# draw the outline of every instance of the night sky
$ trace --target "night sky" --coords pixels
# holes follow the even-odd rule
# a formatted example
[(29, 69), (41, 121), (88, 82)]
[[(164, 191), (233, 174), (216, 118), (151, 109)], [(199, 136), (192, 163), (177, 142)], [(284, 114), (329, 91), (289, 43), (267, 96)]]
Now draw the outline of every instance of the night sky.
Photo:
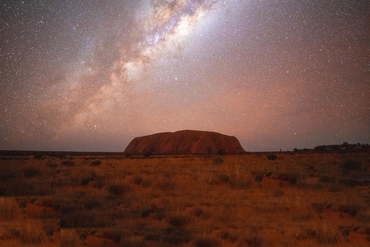
[(370, 0), (138, 0), (3, 0), (0, 6), (0, 149), (32, 150), (95, 151), (123, 151), (134, 136), (187, 129), (213, 131), (237, 137), (246, 151), (262, 151), (289, 150), (296, 148), (311, 148), (320, 144), (370, 143)]

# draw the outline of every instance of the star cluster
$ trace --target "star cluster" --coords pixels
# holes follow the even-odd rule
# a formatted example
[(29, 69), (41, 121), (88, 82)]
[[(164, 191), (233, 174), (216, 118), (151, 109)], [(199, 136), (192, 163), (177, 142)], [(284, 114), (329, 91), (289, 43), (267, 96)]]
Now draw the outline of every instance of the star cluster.
[(365, 0), (308, 1), (278, 0), (245, 1), (235, 0), (152, 0), (130, 1), (113, 0), (101, 1), (66, 0), (60, 1), (16, 1), (5, 0), (0, 5), (0, 149), (34, 150), (97, 151), (122, 151), (133, 137), (160, 132), (188, 129), (213, 131), (236, 136), (247, 151), (288, 150), (332, 143), (370, 143), (370, 4)]

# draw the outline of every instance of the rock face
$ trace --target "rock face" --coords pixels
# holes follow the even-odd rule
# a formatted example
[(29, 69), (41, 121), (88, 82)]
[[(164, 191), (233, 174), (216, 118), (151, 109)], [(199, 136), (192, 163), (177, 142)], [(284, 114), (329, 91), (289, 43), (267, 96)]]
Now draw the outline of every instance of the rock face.
[(238, 140), (236, 137), (221, 134), (214, 132), (184, 130), (182, 131), (161, 133), (135, 138), (130, 142), (124, 152), (125, 155), (143, 155), (152, 154), (159, 155), (192, 154), (236, 154), (245, 153)]

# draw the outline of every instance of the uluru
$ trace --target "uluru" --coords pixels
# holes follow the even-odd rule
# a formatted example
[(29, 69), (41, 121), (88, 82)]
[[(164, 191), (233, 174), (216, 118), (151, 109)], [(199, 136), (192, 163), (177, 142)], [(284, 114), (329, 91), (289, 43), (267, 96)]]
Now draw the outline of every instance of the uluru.
[(183, 131), (159, 133), (135, 138), (129, 143), (123, 154), (127, 155), (144, 155), (148, 154), (152, 155), (175, 155), (198, 154), (240, 154), (245, 152), (237, 138), (233, 136), (230, 136), (214, 132), (190, 130), (181, 130)]

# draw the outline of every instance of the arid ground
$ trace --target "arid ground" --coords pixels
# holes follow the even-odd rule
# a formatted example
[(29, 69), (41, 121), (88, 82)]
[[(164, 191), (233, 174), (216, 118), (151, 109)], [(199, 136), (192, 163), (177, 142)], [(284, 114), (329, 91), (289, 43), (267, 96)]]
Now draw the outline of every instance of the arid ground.
[(249, 153), (241, 155), (219, 156), (172, 156), (128, 157), (118, 154), (18, 153), (3, 152), (0, 156), (0, 246), (102, 246), (106, 247), (125, 246), (193, 246), (202, 247), (225, 246), (370, 246), (370, 152), (302, 153)]

